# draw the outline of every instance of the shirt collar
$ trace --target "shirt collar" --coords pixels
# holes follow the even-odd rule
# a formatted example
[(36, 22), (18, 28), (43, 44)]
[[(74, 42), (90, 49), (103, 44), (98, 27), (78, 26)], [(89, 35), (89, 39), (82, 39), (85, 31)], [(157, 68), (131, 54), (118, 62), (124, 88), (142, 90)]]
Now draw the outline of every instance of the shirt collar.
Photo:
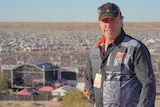
[(119, 47), (120, 49), (121, 44), (124, 39), (126, 34), (123, 29), (121, 29), (121, 33), (119, 35), (113, 43), (115, 45)]
[[(123, 41), (126, 34), (123, 29), (121, 29), (121, 33), (119, 35), (112, 44), (118, 46), (120, 48), (122, 41)], [(97, 47), (103, 46), (101, 45), (104, 43), (105, 39), (106, 39), (104, 35), (103, 35), (96, 44)]]

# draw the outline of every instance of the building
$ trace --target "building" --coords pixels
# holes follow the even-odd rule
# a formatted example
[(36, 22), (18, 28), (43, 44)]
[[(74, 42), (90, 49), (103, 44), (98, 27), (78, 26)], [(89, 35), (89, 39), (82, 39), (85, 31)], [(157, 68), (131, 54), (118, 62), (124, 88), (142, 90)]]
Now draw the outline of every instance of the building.
[(3, 68), (2, 70), (3, 74), (5, 74), (10, 75), (5, 79), (8, 79), (10, 84), (10, 87), (13, 88), (31, 88), (36, 87), (36, 86), (41, 84), (42, 85), (50, 85), (55, 81), (57, 80), (58, 71), (58, 67), (54, 66), (50, 63), (46, 62), (36, 62), (38, 63), (33, 63), (27, 64), (29, 63), (24, 63), (13, 66), (11, 67), (13, 68), (5, 68), (7, 69)]

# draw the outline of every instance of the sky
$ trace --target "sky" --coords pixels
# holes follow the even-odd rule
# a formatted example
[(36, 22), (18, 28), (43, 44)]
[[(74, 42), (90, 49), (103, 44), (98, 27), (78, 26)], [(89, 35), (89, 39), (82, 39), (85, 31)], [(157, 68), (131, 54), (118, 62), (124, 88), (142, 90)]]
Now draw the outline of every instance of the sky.
[(98, 16), (97, 12), (97, 8), (101, 5), (107, 2), (112, 2), (117, 4), (120, 8), (124, 17), (124, 22), (160, 22), (160, 11), (159, 13), (160, 7), (160, 0), (0, 0), (0, 22), (97, 22), (98, 20), (97, 16)]

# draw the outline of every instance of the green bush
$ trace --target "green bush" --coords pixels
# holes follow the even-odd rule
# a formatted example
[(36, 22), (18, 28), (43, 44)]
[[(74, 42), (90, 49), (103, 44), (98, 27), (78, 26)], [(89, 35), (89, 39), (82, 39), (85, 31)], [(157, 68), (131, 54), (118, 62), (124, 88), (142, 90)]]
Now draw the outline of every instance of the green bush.
[(78, 90), (77, 90), (73, 87), (71, 87), (71, 88), (67, 90), (66, 94), (63, 98), (63, 99), (60, 103), (61, 107), (93, 107), (93, 105), (89, 103), (87, 99), (84, 95), (82, 91)]

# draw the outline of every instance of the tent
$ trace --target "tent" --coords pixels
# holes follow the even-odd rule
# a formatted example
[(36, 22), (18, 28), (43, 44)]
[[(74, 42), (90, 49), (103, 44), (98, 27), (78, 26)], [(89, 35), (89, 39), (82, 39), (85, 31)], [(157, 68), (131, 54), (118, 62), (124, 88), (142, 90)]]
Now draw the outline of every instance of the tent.
[(18, 95), (31, 95), (35, 93), (34, 91), (24, 88), (24, 89), (16, 93)]
[(66, 92), (71, 86), (75, 86), (76, 89), (82, 91), (83, 91), (84, 87), (85, 87), (84, 83), (74, 81), (70, 81), (69, 85), (65, 85), (56, 89), (53, 90), (52, 93), (53, 96), (65, 96)]
[(54, 88), (50, 86), (44, 86), (40, 88), (39, 87), (39, 91), (48, 92), (52, 92), (53, 89), (54, 91)]
[(76, 89), (82, 91), (84, 90), (85, 86), (84, 82), (78, 82), (76, 86)]
[(52, 95), (55, 96), (64, 96), (66, 92), (70, 87), (69, 85), (65, 85), (63, 86), (58, 88), (52, 91)]

